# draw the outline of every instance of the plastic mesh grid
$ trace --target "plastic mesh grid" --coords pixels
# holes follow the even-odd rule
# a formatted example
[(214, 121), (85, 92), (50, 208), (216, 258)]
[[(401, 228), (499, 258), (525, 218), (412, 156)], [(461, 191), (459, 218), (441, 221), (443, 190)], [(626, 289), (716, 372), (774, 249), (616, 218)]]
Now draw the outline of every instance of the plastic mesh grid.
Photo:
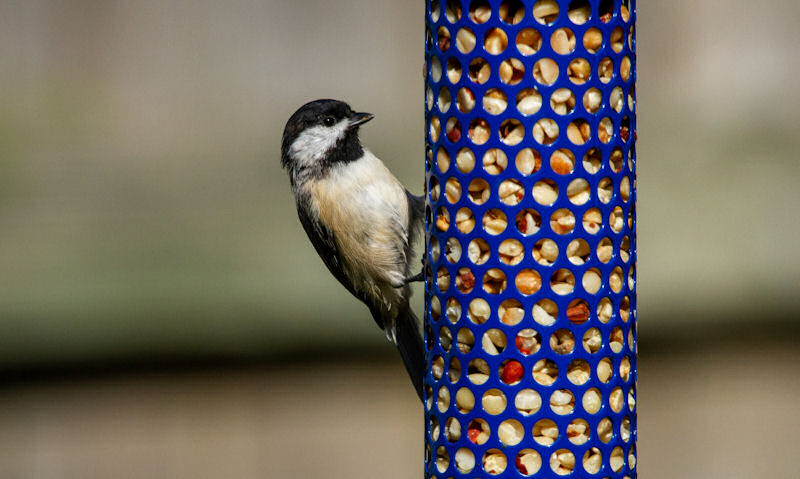
[(518, 477), (636, 478), (636, 393), (635, 78), (635, 0), (428, 0), (426, 12), (426, 222), (429, 270), (426, 288), (426, 478)]

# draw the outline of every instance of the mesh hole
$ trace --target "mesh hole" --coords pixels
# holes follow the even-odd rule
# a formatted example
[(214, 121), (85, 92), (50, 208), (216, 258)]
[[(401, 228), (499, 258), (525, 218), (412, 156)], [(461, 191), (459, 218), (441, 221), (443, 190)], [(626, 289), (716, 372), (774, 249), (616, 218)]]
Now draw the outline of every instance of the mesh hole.
[(550, 347), (553, 352), (560, 355), (570, 354), (574, 350), (575, 342), (574, 335), (568, 329), (559, 329), (551, 335), (549, 342)]
[(475, 444), (480, 445), (484, 444), (490, 438), (490, 428), (488, 424), (485, 420), (478, 418), (471, 420), (468, 426), (468, 439)]
[(559, 6), (555, 0), (539, 0), (534, 4), (533, 11), (533, 15), (537, 22), (544, 24), (551, 24), (556, 20), (559, 14)]
[(491, 475), (498, 475), (504, 472), (507, 466), (507, 458), (504, 453), (497, 449), (491, 449), (484, 454), (482, 464), (485, 472)]
[(588, 122), (584, 119), (578, 119), (571, 121), (567, 128), (567, 137), (574, 145), (584, 145), (591, 137), (591, 128)]
[(597, 413), (600, 409), (602, 405), (602, 397), (600, 391), (596, 388), (592, 388), (585, 392), (582, 399), (582, 406), (585, 412), (592, 415)]
[(555, 422), (549, 419), (543, 419), (538, 421), (534, 424), (532, 432), (534, 440), (539, 444), (545, 446), (550, 446), (558, 439), (559, 433), (558, 428)]
[(482, 401), (482, 406), (485, 412), (491, 415), (497, 415), (501, 413), (506, 409), (507, 401), (505, 394), (498, 389), (490, 389), (483, 394)]
[(446, 293), (449, 288), (450, 284), (450, 276), (448, 270), (444, 267), (440, 267), (437, 273), (437, 287), (442, 293)]
[(455, 461), (456, 467), (458, 471), (464, 474), (471, 472), (475, 466), (475, 460), (474, 453), (469, 449), (465, 448), (461, 448), (456, 451), (455, 456)]
[(474, 23), (478, 24), (482, 24), (486, 22), (490, 19), (491, 15), (491, 7), (488, 1), (484, 0), (474, 0), (470, 3), (469, 12), (470, 18)]
[(524, 372), (522, 364), (518, 361), (514, 360), (506, 360), (501, 363), (498, 371), (498, 375), (503, 383), (510, 385), (518, 384), (524, 376)]
[(457, 229), (461, 232), (466, 234), (471, 232), (474, 228), (475, 224), (475, 220), (472, 211), (467, 208), (460, 208), (456, 214), (456, 223)]
[(516, 45), (518, 50), (522, 55), (529, 56), (535, 54), (540, 50), (542, 43), (542, 37), (538, 30), (531, 28), (522, 29), (517, 35), (516, 40)]
[(506, 49), (508, 42), (508, 38), (505, 32), (499, 28), (491, 28), (486, 33), (484, 39), (484, 48), (486, 52), (492, 55), (498, 55)]
[(553, 240), (546, 238), (537, 241), (533, 249), (533, 256), (536, 262), (544, 266), (548, 266), (554, 263), (558, 257), (559, 251), (557, 244)]
[(515, 401), (515, 407), (520, 414), (524, 416), (528, 416), (537, 413), (541, 406), (541, 397), (534, 389), (523, 389), (516, 394)]
[(551, 216), (550, 221), (550, 227), (553, 232), (560, 235), (565, 235), (570, 233), (573, 231), (575, 224), (575, 218), (572, 212), (565, 208), (557, 209)]
[(515, 463), (516, 467), (520, 474), (527, 476), (533, 475), (540, 470), (542, 461), (539, 453), (532, 449), (524, 449), (518, 453)]
[(540, 110), (542, 102), (541, 95), (534, 89), (524, 89), (516, 96), (516, 106), (519, 113), (525, 116), (529, 116), (535, 114)]
[(598, 473), (602, 465), (602, 455), (599, 449), (595, 447), (593, 447), (584, 454), (582, 462), (582, 466), (585, 472), (590, 474), (594, 474)]
[(461, 186), (457, 179), (451, 178), (446, 181), (445, 187), (445, 195), (447, 199), (450, 203), (456, 203), (460, 199), (462, 191), (461, 190)]
[(570, 89), (565, 88), (561, 88), (552, 93), (550, 100), (550, 105), (553, 112), (559, 115), (566, 115), (571, 113), (574, 109), (576, 102), (574, 94)]
[(574, 169), (575, 161), (573, 153), (568, 149), (563, 148), (554, 151), (550, 158), (550, 166), (552, 171), (561, 175), (566, 175), (572, 173)]
[(476, 42), (476, 38), (474, 32), (470, 28), (464, 27), (459, 30), (456, 35), (456, 46), (459, 51), (464, 54), (468, 54), (475, 48)]
[(597, 311), (597, 316), (599, 321), (604, 324), (608, 322), (612, 316), (613, 312), (611, 301), (609, 298), (602, 298), (598, 304)]
[(489, 258), (491, 253), (488, 243), (484, 240), (480, 238), (472, 239), (468, 246), (468, 258), (476, 265), (484, 264)]
[(569, 54), (575, 49), (576, 43), (576, 39), (574, 33), (568, 28), (558, 28), (551, 36), (550, 40), (552, 49), (558, 54), (563, 55)]
[(437, 228), (441, 231), (446, 231), (449, 227), (450, 221), (449, 214), (444, 207), (440, 207), (437, 214), (436, 223)]
[(468, 75), (471, 81), (478, 84), (483, 84), (487, 82), (491, 74), (491, 69), (487, 61), (482, 58), (476, 58), (471, 60), (468, 71)]
[(468, 194), (471, 201), (478, 205), (485, 203), (490, 198), (490, 187), (487, 181), (481, 178), (475, 178), (470, 183), (468, 187)]
[(525, 128), (517, 119), (507, 119), (500, 124), (499, 131), (499, 137), (500, 141), (507, 145), (511, 146), (519, 144), (523, 139), (525, 135)]
[(470, 173), (474, 169), (475, 163), (475, 156), (473, 152), (468, 148), (461, 148), (457, 154), (456, 159), (456, 165), (458, 169), (461, 173)]
[(588, 202), (591, 196), (590, 185), (584, 178), (579, 178), (570, 182), (567, 189), (567, 195), (571, 203), (575, 205), (582, 205)]
[(475, 104), (475, 98), (474, 94), (468, 87), (463, 87), (458, 90), (456, 100), (456, 106), (459, 111), (463, 113), (469, 113), (474, 108)]
[(440, 51), (444, 52), (448, 51), (450, 47), (451, 39), (449, 31), (445, 26), (441, 26), (437, 31), (437, 45)]
[(532, 314), (535, 322), (545, 326), (549, 326), (555, 323), (559, 311), (556, 303), (549, 299), (542, 299), (535, 304), (532, 310)]
[[(491, 89), (487, 91), (482, 100), (483, 110), (492, 115), (498, 115), (504, 112), (507, 107), (507, 98), (504, 92), (498, 89)], [(501, 64), (501, 76), (502, 74), (502, 66)]]
[(553, 384), (557, 378), (558, 374), (558, 367), (554, 361), (547, 359), (541, 359), (534, 364), (533, 369), (533, 379), (539, 384), (545, 386), (549, 386)]
[(498, 246), (498, 255), (501, 262), (508, 265), (515, 265), (520, 263), (524, 257), (524, 253), (525, 253), (523, 245), (518, 240), (512, 239), (506, 239)]
[(524, 209), (517, 214), (515, 221), (515, 226), (520, 233), (527, 236), (537, 233), (541, 226), (541, 217), (537, 211), (532, 209)]
[(583, 217), (582, 223), (584, 230), (588, 233), (593, 235), (598, 233), (602, 225), (602, 218), (600, 210), (596, 208), (592, 208), (585, 213)]
[(530, 148), (525, 148), (518, 153), (515, 159), (515, 165), (519, 173), (526, 176), (536, 173), (541, 167), (541, 157), (537, 150)]
[(559, 449), (551, 454), (550, 461), (549, 463), (552, 471), (558, 475), (567, 475), (571, 474), (575, 466), (575, 457), (573, 453), (566, 449)]
[(613, 77), (613, 60), (609, 57), (605, 57), (599, 62), (598, 69), (598, 74), (599, 78), (602, 83), (609, 83)]
[(533, 73), (534, 79), (538, 82), (545, 85), (552, 85), (557, 79), (559, 75), (559, 71), (558, 64), (553, 60), (549, 58), (542, 58), (534, 64)]
[(462, 73), (462, 68), (459, 60), (455, 57), (451, 57), (447, 63), (447, 77), (450, 83), (454, 84), (458, 82), (461, 77)]
[(541, 346), (541, 341), (538, 332), (533, 329), (527, 328), (519, 331), (515, 340), (515, 345), (520, 353), (527, 356), (538, 352)]
[(438, 391), (437, 398), (437, 407), (440, 412), (445, 412), (449, 408), (450, 402), (450, 393), (447, 387), (442, 386)]
[(462, 387), (457, 391), (456, 396), (456, 404), (457, 408), (462, 414), (466, 414), (472, 411), (474, 407), (475, 403), (474, 393), (466, 387)]
[(525, 15), (525, 7), (520, 0), (504, 0), (499, 7), (499, 15), (502, 22), (509, 24), (517, 24), (521, 22)]
[(572, 444), (579, 445), (585, 444), (589, 439), (591, 435), (591, 430), (589, 425), (584, 419), (575, 419), (567, 426), (566, 433), (569, 440)]
[(471, 141), (476, 144), (479, 145), (486, 143), (490, 137), (490, 128), (488, 122), (481, 118), (475, 118), (470, 122), (468, 134)]
[(486, 293), (495, 295), (500, 294), (506, 289), (507, 281), (505, 273), (501, 270), (496, 268), (492, 268), (485, 273), (483, 279), (483, 289)]
[(478, 358), (470, 361), (468, 368), (468, 380), (474, 384), (480, 385), (485, 383), (489, 378), (490, 371), (488, 363), (482, 359)]
[(450, 460), (449, 455), (444, 446), (440, 446), (437, 450), (436, 457), (436, 466), (437, 470), (441, 473), (445, 472), (449, 466)]
[(612, 422), (610, 418), (604, 418), (598, 423), (597, 430), (597, 434), (599, 439), (604, 443), (609, 443), (613, 436), (613, 426)]
[(524, 310), (522, 304), (518, 301), (514, 299), (504, 300), (498, 308), (498, 317), (502, 323), (511, 326), (519, 324), (524, 317)]
[(534, 125), (532, 131), (534, 139), (537, 143), (547, 145), (551, 144), (556, 141), (559, 135), (559, 128), (557, 124), (554, 120), (548, 118), (544, 118), (537, 121)]
[(583, 84), (591, 77), (591, 67), (588, 61), (583, 58), (579, 58), (570, 62), (568, 69), (568, 77), (572, 83), (579, 85)]
[(461, 17), (462, 12), (461, 7), (461, 2), (458, 0), (447, 0), (445, 10), (445, 14), (447, 19), (450, 23), (454, 23), (458, 21)]
[(452, 358), (449, 365), (448, 372), (448, 378), (451, 383), (455, 383), (460, 379), (461, 373), (461, 366), (459, 360), (456, 358)]
[(602, 337), (598, 328), (589, 328), (584, 335), (582, 340), (582, 344), (585, 351), (591, 354), (597, 353), (602, 346)]
[(602, 277), (600, 271), (596, 268), (591, 268), (585, 272), (582, 278), (582, 286), (585, 292), (593, 295), (597, 293), (600, 289), (602, 284)]
[(464, 267), (459, 269), (456, 278), (456, 286), (459, 291), (464, 294), (469, 294), (473, 290), (475, 283), (475, 278), (473, 272), (468, 268)]
[(507, 219), (505, 213), (498, 209), (489, 209), (484, 215), (482, 220), (484, 231), (493, 236), (501, 234), (507, 228)]
[(491, 309), (487, 301), (481, 298), (476, 298), (471, 301), (468, 310), (468, 317), (474, 324), (482, 324), (488, 320), (491, 314)]
[(578, 359), (571, 362), (568, 368), (567, 377), (570, 382), (576, 385), (581, 385), (586, 383), (591, 378), (591, 368), (586, 360)]
[(482, 160), (483, 167), (486, 172), (492, 175), (497, 175), (505, 171), (508, 163), (508, 159), (504, 151), (496, 148), (491, 148), (485, 153)]
[(457, 345), (460, 353), (465, 354), (469, 353), (472, 349), (475, 341), (474, 336), (471, 330), (467, 328), (460, 328), (457, 334)]
[(601, 166), (602, 162), (602, 158), (600, 150), (597, 148), (591, 148), (584, 156), (582, 162), (585, 171), (590, 174), (594, 174), (598, 172)]
[(518, 273), (515, 279), (515, 286), (520, 293), (527, 296), (537, 293), (541, 287), (541, 277), (537, 271), (530, 269), (524, 269)]
[(570, 303), (566, 312), (567, 318), (574, 324), (584, 324), (589, 318), (590, 314), (590, 310), (586, 301), (579, 299), (573, 299)]
[(461, 426), (457, 419), (453, 417), (447, 419), (445, 426), (445, 436), (448, 441), (452, 443), (458, 441), (461, 435)]
[(599, 28), (592, 27), (585, 32), (583, 38), (583, 46), (589, 53), (594, 54), (602, 47), (603, 40), (602, 33)]
[(503, 352), (507, 344), (507, 339), (505, 335), (501, 330), (494, 328), (485, 331), (482, 337), (482, 349), (488, 354), (493, 355), (497, 355)]
[(503, 60), (498, 69), (498, 75), (502, 83), (513, 85), (517, 85), (524, 77), (525, 69), (523, 63), (519, 60), (515, 58)]
[(575, 25), (581, 25), (587, 22), (591, 16), (591, 7), (588, 0), (574, 0), (569, 4), (568, 11), (568, 17)]

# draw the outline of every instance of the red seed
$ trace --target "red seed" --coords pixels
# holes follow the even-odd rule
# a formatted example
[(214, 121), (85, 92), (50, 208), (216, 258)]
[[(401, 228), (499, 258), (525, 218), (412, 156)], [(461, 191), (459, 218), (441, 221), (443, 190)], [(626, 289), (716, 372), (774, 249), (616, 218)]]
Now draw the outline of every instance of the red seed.
[(521, 353), (527, 355), (531, 353), (530, 349), (526, 347), (525, 346), (525, 339), (521, 336), (517, 336), (515, 340), (515, 342), (516, 346)]
[(479, 427), (473, 426), (471, 423), (468, 429), (468, 437), (470, 441), (476, 444), (477, 444), (478, 437), (481, 433), (482, 431)]
[(522, 465), (521, 458), (522, 457), (517, 457), (515, 461), (516, 466), (520, 473), (524, 475), (528, 475), (528, 473), (527, 469), (523, 463)]
[(501, 375), (501, 379), (504, 383), (509, 384), (515, 383), (519, 381), (523, 377), (524, 373), (522, 365), (517, 361), (509, 361), (504, 367)]

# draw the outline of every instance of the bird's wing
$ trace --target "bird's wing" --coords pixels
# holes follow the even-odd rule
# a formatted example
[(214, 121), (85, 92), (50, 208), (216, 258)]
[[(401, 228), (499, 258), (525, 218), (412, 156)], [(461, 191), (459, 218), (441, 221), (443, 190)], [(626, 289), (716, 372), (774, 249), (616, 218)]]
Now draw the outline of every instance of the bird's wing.
[(380, 328), (384, 330), (384, 325), (379, 310), (373, 306), (369, 300), (365, 296), (354, 289), (344, 270), (339, 252), (333, 236), (327, 228), (316, 218), (308, 212), (308, 208), (298, 207), (297, 211), (301, 223), (315, 249), (329, 270), (338, 281), (354, 296), (368, 306), (375, 321)]

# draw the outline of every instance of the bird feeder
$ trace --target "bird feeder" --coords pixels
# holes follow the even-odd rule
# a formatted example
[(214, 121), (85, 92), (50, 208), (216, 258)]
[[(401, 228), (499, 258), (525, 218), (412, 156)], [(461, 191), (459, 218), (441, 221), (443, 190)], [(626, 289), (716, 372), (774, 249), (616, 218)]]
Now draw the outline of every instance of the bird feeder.
[(426, 231), (428, 267), (425, 302), (426, 378), (426, 478), (542, 478), (567, 477), (636, 478), (636, 305), (635, 0), (428, 0), (426, 4)]

